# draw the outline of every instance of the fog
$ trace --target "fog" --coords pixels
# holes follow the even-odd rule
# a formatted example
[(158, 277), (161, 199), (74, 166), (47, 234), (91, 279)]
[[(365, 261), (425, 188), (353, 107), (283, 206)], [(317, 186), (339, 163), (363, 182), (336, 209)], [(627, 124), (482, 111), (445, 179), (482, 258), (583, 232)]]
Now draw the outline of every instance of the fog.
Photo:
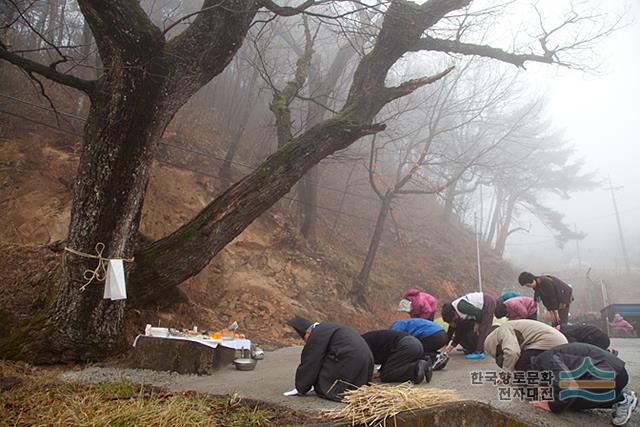
[[(554, 127), (564, 128), (566, 137), (572, 142), (577, 150), (576, 157), (583, 157), (586, 163), (585, 170), (597, 170), (597, 178), (603, 182), (600, 188), (587, 192), (573, 193), (570, 199), (549, 198), (547, 202), (565, 215), (566, 222), (585, 232), (587, 236), (576, 245), (575, 241), (568, 242), (562, 250), (557, 247), (552, 234), (539, 222), (529, 216), (521, 216), (520, 224), (531, 222), (530, 232), (517, 232), (508, 240), (505, 255), (518, 266), (540, 272), (555, 272), (577, 267), (580, 262), (582, 269), (591, 268), (621, 270), (625, 267), (613, 203), (608, 181), (609, 176), (614, 187), (619, 187), (615, 194), (628, 255), (632, 269), (637, 271), (640, 266), (640, 223), (636, 220), (640, 213), (640, 149), (638, 144), (640, 140), (638, 101), (640, 97), (640, 56), (637, 51), (640, 38), (640, 3), (632, 2), (628, 13), (623, 17), (628, 25), (601, 41), (596, 52), (602, 62), (595, 72), (585, 73), (568, 70), (558, 70), (545, 76), (542, 67), (536, 67), (535, 73), (525, 73), (530, 81), (548, 94), (548, 112), (552, 119)], [(602, 4), (613, 11), (619, 10), (622, 2), (609, 1)]]

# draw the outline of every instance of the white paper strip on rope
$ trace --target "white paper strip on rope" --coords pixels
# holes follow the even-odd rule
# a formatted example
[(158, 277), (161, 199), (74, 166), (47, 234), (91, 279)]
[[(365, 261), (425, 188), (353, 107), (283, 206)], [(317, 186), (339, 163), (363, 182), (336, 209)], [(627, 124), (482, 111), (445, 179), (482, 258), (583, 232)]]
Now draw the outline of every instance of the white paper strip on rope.
[(123, 261), (122, 259), (109, 259), (103, 298), (107, 299), (116, 300), (126, 299), (126, 288)]

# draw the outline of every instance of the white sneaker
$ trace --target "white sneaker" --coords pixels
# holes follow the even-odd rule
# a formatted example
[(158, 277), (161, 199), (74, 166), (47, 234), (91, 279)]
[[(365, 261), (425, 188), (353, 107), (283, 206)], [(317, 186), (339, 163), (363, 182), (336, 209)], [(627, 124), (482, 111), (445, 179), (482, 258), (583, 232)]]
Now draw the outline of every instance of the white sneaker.
[(626, 424), (629, 420), (633, 412), (637, 405), (638, 401), (635, 392), (631, 391), (623, 391), (624, 400), (614, 404), (613, 409), (614, 410), (613, 415), (612, 423), (616, 426), (622, 426)]
[(432, 366), (433, 371), (443, 369), (447, 364), (449, 360), (448, 354), (444, 353), (438, 353), (436, 357), (436, 359)]

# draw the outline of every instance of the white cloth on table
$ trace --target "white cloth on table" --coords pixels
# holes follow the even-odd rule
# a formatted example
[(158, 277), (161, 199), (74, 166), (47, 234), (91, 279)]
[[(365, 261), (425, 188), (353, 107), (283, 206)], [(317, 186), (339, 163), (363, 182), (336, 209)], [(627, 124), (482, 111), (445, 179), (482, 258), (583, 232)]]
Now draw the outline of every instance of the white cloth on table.
[[(160, 337), (152, 336), (148, 336), (149, 338), (181, 340), (195, 342), (213, 348), (217, 348), (219, 344), (220, 346), (237, 350), (251, 350), (251, 341), (247, 339), (216, 340), (209, 339), (205, 339), (198, 337), (192, 337), (188, 336), (184, 337), (176, 336)], [(146, 335), (138, 335), (133, 342), (133, 347), (135, 347), (139, 338)]]

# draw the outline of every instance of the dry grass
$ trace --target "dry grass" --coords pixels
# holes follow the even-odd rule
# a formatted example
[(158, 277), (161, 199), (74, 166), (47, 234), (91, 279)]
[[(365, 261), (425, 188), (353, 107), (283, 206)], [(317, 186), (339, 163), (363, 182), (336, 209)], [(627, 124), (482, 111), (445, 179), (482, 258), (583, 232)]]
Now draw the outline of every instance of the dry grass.
[(95, 385), (62, 382), (55, 380), (60, 371), (37, 369), (25, 364), (0, 362), (0, 380), (9, 378), (20, 380), (20, 384), (0, 393), (0, 426), (192, 426), (278, 426), (290, 424), (298, 425), (304, 423), (304, 417), (291, 411), (245, 402), (236, 395), (217, 397), (188, 392), (184, 393), (169, 393), (141, 385), (133, 384), (126, 380), (115, 383)]
[(408, 383), (398, 385), (374, 384), (360, 387), (346, 392), (343, 400), (348, 405), (339, 409), (325, 411), (324, 415), (335, 420), (350, 421), (352, 425), (381, 426), (394, 425), (395, 417), (399, 412), (414, 410), (441, 403), (459, 400), (455, 392), (451, 390), (447, 390), (428, 388), (417, 388)]

